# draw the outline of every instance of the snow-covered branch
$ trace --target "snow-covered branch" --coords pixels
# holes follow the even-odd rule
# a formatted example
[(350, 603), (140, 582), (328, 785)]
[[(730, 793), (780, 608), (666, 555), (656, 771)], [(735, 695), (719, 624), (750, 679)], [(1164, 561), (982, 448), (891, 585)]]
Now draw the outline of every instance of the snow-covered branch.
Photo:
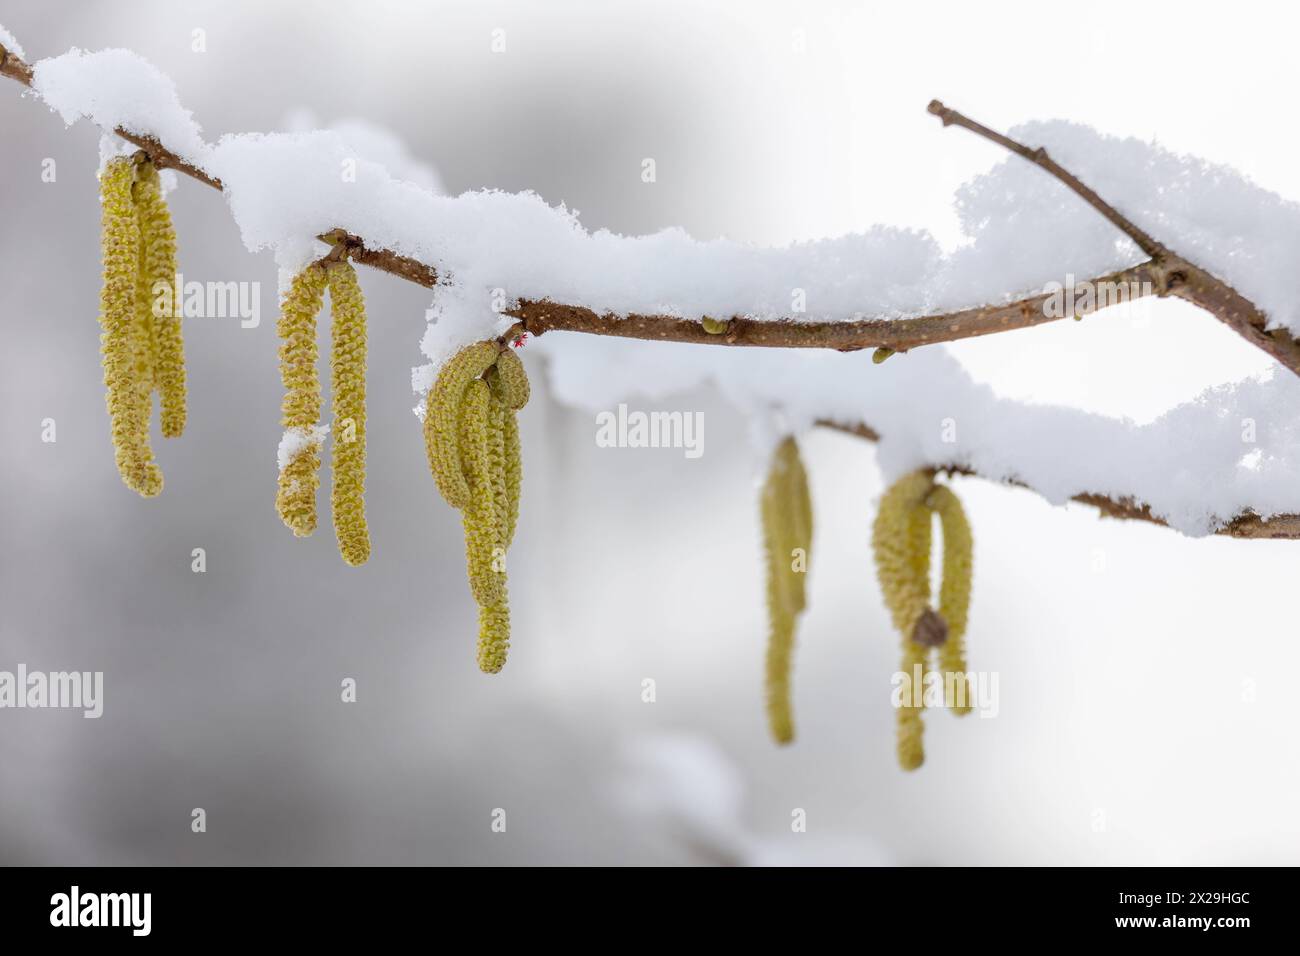
[[(1218, 225), (1216, 211), (1249, 209), (1262, 233), (1291, 235), (1300, 219), (1300, 209), (1234, 175), (1135, 141), (1116, 141), (1068, 124), (1036, 124), (1013, 140), (934, 102), (929, 109), (946, 123), (970, 129), (1049, 173), (1031, 180), (1009, 165), (964, 188), (959, 210), (973, 243), (946, 255), (927, 233), (886, 228), (774, 250), (692, 239), (677, 229), (635, 239), (583, 229), (573, 214), (529, 194), (467, 193), (453, 200), (394, 178), (328, 133), (229, 135), (209, 144), (165, 76), (129, 51), (72, 52), (29, 66), (16, 49), (0, 50), (0, 73), (33, 90), (70, 123), (84, 116), (146, 153), (157, 167), (177, 171), (224, 193), (249, 249), (273, 248), (281, 268), (294, 272), (320, 253), (316, 240), (344, 246), (352, 260), (435, 290), (435, 317), (421, 346), (434, 364), (415, 370), (417, 392), (428, 387), (435, 367), (457, 348), (478, 338), (564, 331), (586, 334), (548, 352), (554, 381), (581, 379), (589, 391), (578, 399), (557, 383), (556, 394), (576, 404), (617, 401), (629, 388), (651, 393), (710, 379), (759, 418), (774, 415), (792, 429), (824, 422), (878, 442), (887, 476), (924, 466), (1029, 487), (1055, 503), (1082, 501), (1113, 517), (1150, 521), (1193, 534), (1300, 538), (1300, 435), (1279, 415), (1300, 391), (1294, 377), (1215, 390), (1147, 426), (1003, 400), (970, 380), (942, 349), (924, 350), (876, 369), (842, 354), (872, 348), (895, 352), (1081, 316), (1144, 295), (1173, 295), (1199, 305), (1290, 370), (1300, 374), (1300, 302), (1286, 249), (1264, 237), (1254, 246)], [(655, 349), (697, 344), (765, 347), (770, 356), (741, 365), (709, 348), (707, 361), (676, 352), (666, 366)], [(1077, 300), (1042, 282), (1069, 269), (1095, 278), (1076, 285), (1121, 291)], [(1241, 431), (1258, 420), (1266, 445), (1243, 455)], [(938, 439), (935, 424), (962, 415), (962, 434)], [(360, 178), (340, 183), (339, 162), (360, 162)], [(639, 339), (644, 359), (618, 351), (619, 339)], [(591, 386), (600, 367), (610, 368), (608, 387)], [(1064, 163), (1024, 143), (1047, 142)], [(1102, 215), (1080, 217), (1079, 198)], [(1082, 170), (1097, 192), (1070, 171)]]
[(1039, 166), (1086, 202), (1152, 259), (1147, 265), (1158, 276), (1157, 294), (1177, 296), (1199, 306), (1296, 374), (1300, 374), (1300, 342), (1284, 328), (1268, 329), (1268, 317), (1261, 309), (1226, 282), (1178, 255), (1135, 224), (1069, 171), (1053, 160), (1044, 148), (1032, 148), (982, 125), (934, 99), (927, 109), (946, 125), (957, 125), (997, 144)]
[[(1267, 519), (1248, 513), (1243, 513), (1215, 529), (1215, 534), (1228, 537), (1252, 539), (1300, 539), (1300, 515), (1279, 514)], [(1150, 506), (1127, 496), (1116, 498), (1087, 492), (1070, 495), (1069, 500), (1095, 508), (1105, 517), (1121, 520), (1136, 520), (1168, 528), (1168, 522), (1153, 513)], [(816, 421), (818, 426), (854, 436), (872, 442), (878, 442), (881, 437), (872, 427), (862, 424), (847, 424), (826, 419)], [(971, 467), (959, 464), (937, 464), (931, 467), (935, 473), (980, 478), (987, 477)], [(1000, 478), (997, 482), (1027, 488), (1031, 486), (1015, 479)]]
[[(877, 347), (900, 353), (919, 346), (1025, 328), (1067, 317), (1044, 308), (1052, 293), (1043, 293), (1006, 302), (904, 318), (892, 317), (862, 318), (844, 321), (782, 321), (739, 315), (705, 321), (666, 314), (616, 314), (551, 300), (522, 298), (501, 313), (519, 321), (506, 335), (525, 331), (534, 336), (555, 330), (658, 341), (674, 341), (698, 344), (787, 348), (828, 348), (842, 352)], [(370, 245), (361, 237), (336, 226), (317, 237), (326, 242), (344, 241), (353, 260), (431, 289), (437, 284), (438, 271), (419, 260)], [(1089, 280), (1094, 286), (1113, 285), (1134, 289), (1137, 295), (1171, 292), (1180, 275), (1170, 280), (1162, 263), (1173, 261), (1163, 246), (1139, 244), (1154, 260)], [(157, 168), (174, 170), (217, 190), (223, 190), (222, 181), (153, 137), (118, 125), (113, 132), (146, 153)], [(34, 70), (15, 54), (5, 54), (3, 74), (31, 88)], [(945, 121), (983, 130), (955, 112), (946, 109), (940, 114)], [(1027, 157), (1032, 151), (988, 130), (987, 134)], [(1105, 301), (1077, 311), (1069, 317), (1081, 316), (1114, 303)], [(1290, 367), (1300, 372), (1300, 360)], [(1048, 166), (1055, 176), (1060, 167)], [(1124, 232), (1134, 234), (1131, 224)]]

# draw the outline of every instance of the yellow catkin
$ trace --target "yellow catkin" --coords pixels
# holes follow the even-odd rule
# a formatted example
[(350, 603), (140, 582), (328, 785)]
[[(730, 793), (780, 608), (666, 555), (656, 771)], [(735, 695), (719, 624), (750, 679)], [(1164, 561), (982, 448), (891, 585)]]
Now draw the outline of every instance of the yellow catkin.
[(132, 197), (134, 166), (130, 159), (120, 157), (110, 161), (101, 175), (103, 280), (100, 314), (104, 377), (107, 393), (106, 397), (117, 466), (124, 483), (144, 497), (156, 496), (163, 488), (162, 472), (154, 461), (149, 441), (148, 385), (140, 380), (140, 361), (148, 367), (148, 356), (138, 356), (141, 340), (138, 328), (137, 300), (141, 250), (139, 221)]
[(316, 493), (319, 484), (320, 442), (316, 436), (321, 410), (321, 390), (317, 370), (316, 317), (322, 305), (327, 279), (324, 268), (312, 264), (296, 276), (282, 302), (277, 328), (281, 343), (279, 351), (281, 376), (285, 392), (282, 405), (282, 424), (287, 429), (297, 432), (304, 440), (280, 472), (276, 505), (282, 521), (298, 536), (311, 535), (317, 524)]
[(139, 412), (147, 432), (151, 418), (152, 393), (156, 386), (155, 374), (158, 356), (151, 283), (149, 277), (149, 259), (150, 237), (153, 225), (150, 213), (152, 199), (159, 193), (159, 184), (156, 170), (148, 162), (135, 165), (135, 179), (132, 189), (132, 200), (136, 215), (140, 238), (138, 249), (136, 280), (136, 313), (132, 328), (133, 377), (137, 390), (137, 400), (140, 404)]
[(355, 270), (350, 262), (344, 260), (328, 265), (328, 278), (331, 302), (331, 382), (333, 418), (332, 514), (340, 553), (347, 564), (357, 566), (365, 563), (370, 554), (370, 542), (366, 520), (364, 498), (366, 451), (366, 383), (367, 327), (364, 301)]
[(505, 576), (497, 560), (500, 538), (500, 526), (496, 514), (496, 490), (492, 474), (490, 407), (490, 392), (486, 383), (476, 378), (467, 385), (460, 412), (459, 446), (464, 472), (469, 480), (470, 499), (462, 509), (469, 582), (473, 596), (480, 606), (490, 606), (503, 603), (505, 595)]
[(517, 418), (513, 410), (507, 410), (504, 416), (503, 427), (503, 439), (505, 451), (506, 485), (508, 507), (505, 519), (504, 547), (509, 548), (513, 541), (519, 512), (522, 471), (520, 440)]
[(493, 368), (493, 375), (490, 381), (494, 392), (507, 407), (514, 410), (522, 409), (527, 403), (530, 395), (530, 385), (522, 362), (514, 351), (507, 348), (499, 353)]
[(516, 411), (528, 401), (529, 385), (522, 365), (513, 353), (503, 352), (495, 341), (488, 340), (463, 348), (444, 365), (428, 395), (423, 433), (431, 470), (444, 499), (462, 511), (470, 589), (479, 606), (478, 665), (486, 673), (498, 673), (506, 662), (510, 632), (505, 556), (513, 538), (518, 517), (521, 477), (520, 445)]
[(149, 312), (151, 320), (152, 384), (160, 394), (162, 434), (166, 437), (178, 437), (183, 433), (186, 421), (186, 377), (181, 319), (181, 303), (176, 300), (174, 288), (176, 273), (176, 237), (170, 214), (154, 166), (145, 162), (137, 175), (136, 200), (141, 230), (142, 256), (142, 288), (147, 291)]
[(904, 476), (892, 485), (883, 496), (873, 529), (873, 544), (878, 576), (885, 602), (895, 626), (902, 636), (902, 669), (909, 679), (903, 686), (910, 690), (897, 709), (897, 759), (904, 770), (915, 770), (924, 762), (922, 705), (916, 705), (914, 696), (925, 688), (913, 686), (918, 673), (923, 679), (929, 648), (911, 639), (917, 624), (928, 609), (930, 594), (928, 574), (932, 516), (925, 502), (934, 487), (932, 475), (924, 470)]
[(926, 471), (917, 471), (905, 476), (890, 487), (882, 498), (873, 530), (873, 544), (879, 581), (885, 601), (895, 627), (909, 644), (915, 627), (929, 605), (928, 552), (924, 560), (917, 554), (918, 544), (923, 538), (928, 541), (928, 523), (925, 532), (921, 531), (922, 520), (915, 515), (919, 508), (925, 515), (925, 522), (929, 522), (929, 514), (923, 503), (934, 486), (932, 476)]
[(940, 590), (939, 613), (948, 625), (947, 640), (939, 648), (940, 667), (948, 675), (956, 675), (944, 686), (955, 686), (955, 680), (964, 682), (966, 694), (960, 703), (953, 702), (952, 710), (957, 716), (970, 712), (970, 686), (965, 677), (967, 666), (964, 635), (966, 630), (972, 589), (973, 541), (971, 529), (959, 499), (951, 489), (945, 486), (936, 486), (927, 499), (927, 504), (940, 518), (943, 540), (943, 576)]
[(760, 503), (767, 570), (767, 600), (770, 630), (765, 663), (765, 697), (770, 731), (778, 743), (789, 743), (794, 736), (791, 696), (791, 673), (796, 618), (806, 605), (805, 572), (795, 569), (793, 551), (802, 548), (805, 560), (811, 545), (812, 526), (811, 505), (806, 475), (795, 440), (788, 436), (776, 449), (761, 495)]
[[(912, 508), (908, 522), (908, 535), (907, 548), (912, 564), (913, 580), (922, 583), (925, 589), (927, 608), (930, 594), (930, 573), (933, 527), (933, 513), (926, 507), (919, 505)], [(908, 669), (909, 676), (914, 678), (919, 673), (922, 686), (930, 669), (930, 657), (927, 646), (914, 642), (909, 642), (922, 650), (917, 661), (922, 669), (918, 672)]]
[(504, 554), (513, 536), (512, 498), (508, 475), (509, 467), (507, 443), (507, 422), (514, 419), (514, 411), (504, 405), (493, 392), (489, 397), (489, 426), (488, 430), (489, 446), (489, 474), (493, 491), (493, 504), (497, 538), (496, 547), (503, 551), (499, 559), (504, 561)]
[(458, 449), (459, 413), (468, 383), (478, 378), (496, 362), (499, 350), (495, 342), (488, 340), (468, 346), (457, 353), (446, 362), (428, 394), (423, 429), (430, 468), (438, 488), (446, 501), (454, 508), (464, 508), (469, 500), (470, 491)]

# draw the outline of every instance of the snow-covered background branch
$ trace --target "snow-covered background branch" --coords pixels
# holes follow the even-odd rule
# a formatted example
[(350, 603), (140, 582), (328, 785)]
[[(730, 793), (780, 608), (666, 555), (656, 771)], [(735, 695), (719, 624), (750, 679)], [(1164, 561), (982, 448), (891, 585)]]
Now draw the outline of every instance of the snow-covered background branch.
[[(478, 338), (560, 330), (697, 344), (807, 345), (851, 352), (872, 345), (894, 351), (1089, 314), (1106, 303), (1172, 293), (1196, 303), (1300, 376), (1290, 246), (1270, 239), (1300, 233), (1300, 208), (1230, 170), (1131, 139), (1123, 142), (1071, 124), (1029, 125), (1006, 137), (933, 100), (928, 111), (1019, 156), (961, 190), (967, 245), (944, 256), (928, 232), (883, 229), (779, 248), (694, 240), (678, 228), (639, 238), (586, 230), (565, 206), (548, 207), (537, 195), (482, 191), (450, 198), (399, 177), (338, 131), (229, 134), (210, 145), (168, 76), (130, 50), (73, 51), (28, 65), (11, 35), (0, 71), (29, 87), (69, 124), (88, 118), (105, 132), (100, 159), (141, 148), (159, 163), (224, 192), (249, 251), (271, 248), (281, 269), (280, 287), (316, 256), (325, 237), (343, 237), (358, 260), (438, 291), (421, 348), (433, 362), (413, 370), (413, 388), (423, 396), (445, 357)], [(978, 401), (976, 389), (945, 367), (909, 362), (907, 386), (880, 375), (889, 391), (914, 398), (908, 420), (876, 418), (880, 397), (859, 387), (869, 369), (842, 356), (820, 356), (799, 368), (821, 391), (797, 384), (759, 365), (696, 360), (696, 365), (754, 418), (761, 444), (821, 420), (865, 426), (903, 456), (892, 476), (928, 465), (1038, 489), (1048, 500), (1096, 502), (1113, 518), (1140, 514), (1193, 535), (1214, 531), (1244, 537), (1297, 537), (1297, 454), (1283, 442), (1294, 432), (1288, 410), (1300, 386), (1290, 380), (1258, 397), (1251, 382), (1199, 396), (1181, 425), (1220, 440), (1178, 443), (1177, 420), (1135, 437), (1128, 422), (1063, 422), (1060, 410), (1002, 410), (1027, 420), (1010, 441), (986, 432), (972, 435), (943, 410)], [(1089, 461), (1087, 473), (1022, 448), (1026, 433), (1072, 426), (1071, 440)], [(620, 368), (618, 398), (658, 384), (657, 358), (634, 379)], [(1265, 417), (1267, 449), (1254, 448), (1261, 408), (1281, 410)], [(1053, 275), (1065, 271), (1069, 306), (1055, 300)], [(1076, 287), (1076, 267), (1091, 275), (1095, 261), (1111, 270)], [(1056, 190), (1041, 191), (1032, 164), (1051, 174)], [(643, 160), (642, 182), (656, 182), (654, 159)], [(1116, 205), (1075, 176), (1075, 169), (1116, 199)], [(1098, 235), (1091, 211), (1101, 214), (1110, 234)], [(1033, 275), (1046, 291), (1029, 295)]]
[[(1146, 526), (1099, 523), (1084, 509), (1049, 510), (1022, 492), (968, 485), (979, 550), (971, 658), (1003, 674), (1003, 714), (934, 738), (932, 774), (919, 782), (885, 780), (889, 715), (871, 691), (893, 667), (893, 641), (870, 580), (865, 534), (881, 475), (937, 460), (1021, 478), (1056, 503), (1082, 492), (1140, 496), (1182, 530), (1200, 534), (1246, 507), (1299, 511), (1293, 377), (1202, 312), (1178, 301), (1139, 301), (1088, 319), (914, 352), (873, 367), (868, 355), (717, 349), (549, 334), (524, 351), (550, 378), (550, 398), (524, 414), (529, 476), (518, 555), (518, 652), (504, 691), (467, 673), (455, 523), (432, 499), (405, 382), (428, 293), (364, 276), (373, 314), (372, 437), (376, 562), (347, 578), (329, 548), (282, 540), (268, 501), (277, 428), (273, 329), (205, 318), (190, 324), (195, 419), (184, 450), (164, 449), (169, 491), (149, 506), (123, 499), (106, 453), (94, 339), (95, 136), (12, 96), (2, 99), (6, 292), (11, 341), (2, 372), (14, 388), (5, 428), (21, 437), (48, 415), (61, 422), (58, 446), (30, 445), (4, 479), (26, 560), (5, 559), (6, 638), (15, 656), (104, 655), (122, 703), (117, 725), (54, 728), (43, 714), (0, 740), (8, 764), (29, 767), (41, 782), (6, 793), (6, 840), (24, 828), (38, 857), (63, 833), (39, 794), (70, 791), (79, 760), (109, 781), (100, 811), (69, 798), (63, 810), (106, 859), (121, 858), (120, 828), (147, 833), (172, 803), (223, 802), (233, 852), (248, 853), (268, 817), (307, 814), (262, 849), (270, 858), (309, 854), (312, 834), (337, 831), (343, 806), (379, 806), (345, 837), (371, 856), (554, 852), (540, 825), (507, 848), (467, 836), (485, 799), (552, 821), (576, 791), (590, 806), (562, 827), (576, 859), (638, 831), (612, 822), (598, 766), (622, 732), (689, 728), (720, 738), (754, 784), (748, 826), (781, 834), (791, 807), (811, 804), (830, 827), (887, 845), (893, 858), (1023, 858), (1042, 849), (995, 842), (1026, 822), (1055, 849), (1080, 859), (1215, 858), (1228, 831), (1249, 847), (1297, 838), (1269, 795), (1294, 789), (1277, 675), (1288, 543), (1192, 542)], [(827, 253), (878, 268), (817, 271), (725, 244), (702, 249), (679, 233), (640, 246), (581, 232), (538, 199), (442, 199), (406, 248), (473, 287), (629, 310), (658, 308), (669, 281), (705, 315), (724, 305), (784, 315), (792, 287), (808, 290), (810, 319), (955, 307), (1133, 264), (1133, 251), (1041, 174), (939, 125), (920, 108), (936, 92), (1051, 150), (1118, 204), (1175, 228), (1186, 256), (1221, 254), (1235, 282), (1290, 327), (1294, 206), (1178, 155), (1206, 156), (1284, 196), (1300, 195), (1284, 132), (1247, 120), (1231, 104), (1270, 95), (1268, 58), (1253, 48), (1226, 92), (1190, 69), (1198, 34), (1133, 55), (1084, 40), (1089, 66), (1025, 81), (904, 14), (822, 5), (799, 15), (757, 7), (609, 13), (583, 6), (577, 30), (524, 7), (377, 5), (361, 25), (241, 5), (68, 5), (52, 20), (36, 5), (6, 4), (0, 19), (38, 53), (128, 46), (159, 64), (216, 143), (224, 131), (318, 128), (355, 115), (399, 133), (407, 155), (435, 162), (447, 192), (490, 186), (569, 203), (587, 229), (640, 235), (665, 226), (773, 245), (883, 227), (852, 240), (798, 247), (813, 266)], [(826, 433), (808, 445), (821, 539), (796, 681), (805, 738), (794, 753), (768, 754), (756, 696), (762, 630), (748, 421), (768, 432), (774, 403), (795, 427), (826, 417), (869, 422), (885, 438), (879, 449)], [(173, 193), (187, 277), (263, 282), (262, 315), (274, 314), (275, 266), (240, 250), (239, 241), (312, 256), (314, 234), (339, 225), (372, 236), (326, 177), (282, 178), (249, 200), (236, 232), (206, 189)], [(619, 403), (705, 412), (708, 454), (695, 463), (660, 452), (596, 449), (590, 413)], [(443, 330), (475, 336), (499, 327), (476, 295), (434, 306)], [(1174, 75), (1190, 97), (1143, 116), (1125, 108), (1132, 84)], [(433, 792), (456, 806), (412, 847), (395, 836)], [(342, 713), (331, 688), (350, 668), (372, 692), (369, 714)], [(1061, 33), (1050, 13), (1027, 7), (1008, 19), (1021, 42)], [(1160, 138), (1167, 153), (1060, 124), (1019, 124), (1062, 115), (1119, 137)], [(264, 170), (266, 156), (236, 140), (220, 177), (237, 184), (241, 161)], [(190, 849), (179, 832), (136, 853), (220, 855), (213, 842)], [(226, 557), (206, 577), (190, 574), (187, 555), (200, 541)], [(1240, 800), (1224, 762), (1251, 779), (1251, 814), (1224, 811)], [(1158, 728), (1180, 722), (1155, 759), (1133, 727)], [(334, 162), (374, 148), (339, 131)], [(107, 560), (128, 551), (148, 586)], [(1022, 781), (1011, 795), (989, 775), (993, 765)], [(639, 681), (659, 680), (659, 703), (641, 704)], [(442, 789), (457, 767), (474, 769), (464, 790)], [(1216, 765), (1186, 763), (1198, 740)], [(958, 423), (955, 448), (937, 427), (947, 417)], [(57, 182), (41, 181), (43, 159), (57, 160)], [(544, 237), (509, 229), (533, 216)], [(976, 789), (948, 803), (955, 778)], [(224, 686), (195, 689), (193, 669)], [(925, 45), (927, 69), (903, 69)], [(282, 200), (305, 217), (287, 228)], [(943, 16), (961, 34), (962, 9)]]

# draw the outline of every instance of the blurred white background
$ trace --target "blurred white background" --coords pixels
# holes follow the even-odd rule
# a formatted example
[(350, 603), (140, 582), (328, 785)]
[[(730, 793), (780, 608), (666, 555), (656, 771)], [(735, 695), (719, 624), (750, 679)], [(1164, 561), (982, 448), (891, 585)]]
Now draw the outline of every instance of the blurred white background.
[[(219, 195), (186, 181), (171, 198), (186, 278), (262, 282), (261, 327), (210, 318), (187, 323), (191, 419), (184, 439), (157, 445), (168, 486), (146, 503), (122, 487), (112, 463), (98, 355), (97, 131), (64, 124), (9, 82), (0, 87), (0, 429), (5, 445), (0, 484), (0, 668), (104, 670), (105, 717), (55, 711), (0, 711), (0, 863), (562, 863), (801, 862), (1184, 864), (1295, 862), (1300, 845), (1293, 682), (1300, 660), (1291, 600), (1300, 543), (1193, 540), (972, 480), (958, 483), (976, 532), (976, 588), (969, 635), (971, 667), (1001, 675), (997, 718), (928, 716), (926, 767), (908, 776), (895, 767), (889, 687), (899, 644), (881, 606), (867, 539), (881, 485), (869, 444), (824, 433), (805, 442), (818, 526), (796, 664), (797, 743), (780, 750), (766, 738), (760, 679), (765, 631), (753, 461), (743, 419), (708, 391), (639, 406), (705, 412), (706, 454), (595, 447), (593, 417), (550, 402), (533, 353), (534, 400), (522, 415), (526, 480), (520, 533), (511, 557), (515, 646), (502, 676), (478, 674), (458, 517), (440, 502), (428, 475), (409, 382), (429, 296), (381, 273), (363, 272), (371, 318), (369, 510), (375, 557), (359, 571), (342, 565), (327, 527), (304, 543), (281, 527), (273, 510), (279, 407), (273, 261), (246, 253)], [(1290, 94), (1294, 55), (1286, 8), (1260, 2), (1163, 8), (1110, 4), (160, 2), (2, 0), (0, 18), (34, 60), (70, 48), (130, 47), (168, 73), (207, 134), (283, 128), (295, 110), (382, 123), (437, 168), (447, 189), (529, 189), (580, 210), (586, 226), (636, 234), (678, 224), (697, 236), (780, 243), (886, 224), (922, 227), (957, 243), (953, 189), (1002, 157), (995, 148), (926, 114), (935, 96), (1000, 130), (1027, 119), (1063, 117), (1230, 164), (1287, 197), (1300, 197)], [(1148, 420), (1207, 386), (1266, 370), (1266, 358), (1189, 306), (1154, 300), (1114, 314), (950, 346), (972, 373), (1006, 395)], [(358, 680), (358, 703), (339, 702), (342, 678)], [(207, 549), (208, 573), (190, 572), (193, 547)], [(58, 420), (58, 443), (41, 444), (43, 418)], [(190, 833), (193, 807), (207, 810), (208, 832)], [(657, 183), (641, 183), (642, 158), (656, 158)], [(42, 159), (57, 160), (57, 182), (40, 181)], [(807, 834), (790, 832), (794, 809), (807, 812)], [(489, 828), (495, 807), (509, 816), (504, 835)], [(643, 679), (656, 680), (657, 702), (642, 703)], [(489, 52), (494, 29), (505, 30), (506, 52)], [(206, 53), (192, 51), (192, 30), (206, 30)]]

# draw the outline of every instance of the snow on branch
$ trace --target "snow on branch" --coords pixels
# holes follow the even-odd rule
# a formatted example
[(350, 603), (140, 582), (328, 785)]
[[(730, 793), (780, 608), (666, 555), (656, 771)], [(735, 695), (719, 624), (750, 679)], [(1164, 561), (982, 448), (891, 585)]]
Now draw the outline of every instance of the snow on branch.
[[(1300, 232), (1300, 208), (1227, 169), (1065, 123), (1029, 124), (1005, 137), (934, 101), (930, 112), (1008, 149), (1015, 157), (962, 188), (957, 207), (971, 242), (946, 255), (926, 232), (885, 228), (771, 250), (727, 241), (700, 242), (675, 229), (637, 238), (585, 230), (572, 212), (527, 193), (474, 192), (451, 198), (393, 178), (382, 166), (359, 157), (334, 133), (233, 134), (209, 144), (166, 76), (130, 51), (70, 52), (29, 67), (10, 36), (0, 33), (0, 72), (35, 92), (70, 123), (84, 116), (145, 152), (157, 167), (173, 169), (224, 193), (249, 250), (272, 248), (282, 269), (295, 271), (319, 255), (316, 240), (345, 245), (351, 259), (436, 291), (435, 317), (421, 346), (432, 362), (412, 376), (417, 390), (427, 389), (437, 365), (456, 349), (477, 339), (565, 331), (600, 337), (601, 349), (545, 340), (556, 394), (576, 405), (710, 381), (757, 418), (792, 430), (827, 422), (878, 442), (885, 477), (924, 467), (1028, 486), (1054, 503), (1082, 501), (1113, 517), (1152, 521), (1191, 534), (1300, 538), (1300, 432), (1288, 419), (1300, 400), (1300, 379), (1289, 376), (1213, 390), (1146, 427), (1066, 409), (1012, 403), (975, 384), (944, 350), (925, 350), (876, 368), (860, 349), (894, 352), (1076, 317), (1143, 295), (1178, 296), (1201, 307), (1299, 375), (1300, 287), (1285, 241)], [(740, 365), (715, 348), (707, 360), (674, 351), (669, 363), (658, 349), (697, 344), (763, 347), (772, 358)], [(1073, 274), (1097, 276), (1079, 285), (1123, 290), (1063, 307), (1050, 281)], [(1260, 453), (1243, 455), (1239, 425), (1260, 422)], [(941, 441), (930, 432), (957, 409), (963, 426)], [(622, 349), (617, 339), (639, 339), (645, 358)], [(338, 176), (343, 161), (357, 164), (354, 181)], [(1101, 215), (1080, 217), (1079, 199)]]

